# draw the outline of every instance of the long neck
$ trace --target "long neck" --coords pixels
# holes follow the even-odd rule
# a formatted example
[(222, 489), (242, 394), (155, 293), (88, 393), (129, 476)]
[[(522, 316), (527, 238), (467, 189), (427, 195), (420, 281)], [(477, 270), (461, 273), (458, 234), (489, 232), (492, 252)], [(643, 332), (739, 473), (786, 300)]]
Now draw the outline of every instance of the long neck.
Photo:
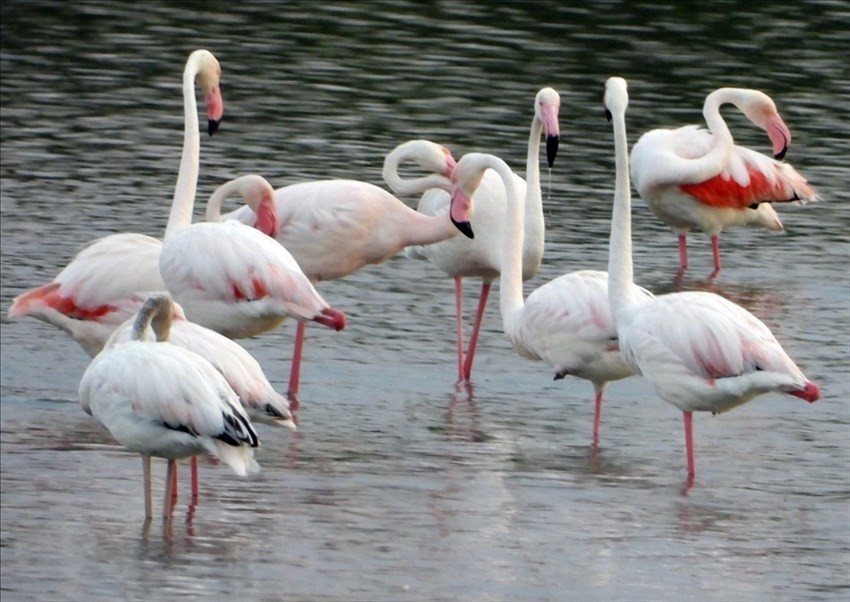
[(183, 77), (184, 121), (184, 142), (176, 186), (165, 234), (166, 239), (176, 231), (191, 224), (199, 170), (200, 139), (197, 106), (194, 89), (195, 85), (194, 81), (198, 71), (197, 65), (191, 60), (186, 66)]
[(535, 116), (532, 121), (528, 143), (526, 169), (526, 191), (524, 212), (526, 220), (524, 226), (525, 236), (530, 239), (541, 240), (544, 236), (542, 197), (540, 178), (540, 149), (543, 126), (542, 122)]
[(428, 175), (409, 179), (402, 179), (398, 172), (400, 163), (410, 157), (410, 153), (405, 149), (396, 149), (385, 158), (382, 174), (384, 180), (391, 190), (398, 195), (414, 195), (423, 193), (428, 190), (436, 188), (451, 192), (451, 181), (446, 176), (436, 173), (432, 173)]
[(159, 295), (148, 298), (139, 311), (133, 324), (131, 335), (131, 340), (146, 340), (146, 333), (149, 327), (153, 330), (156, 340), (160, 342), (168, 340), (174, 313), (173, 304), (167, 297)]
[(690, 170), (694, 179), (701, 180), (716, 175), (727, 165), (730, 153), (735, 143), (728, 127), (720, 112), (720, 105), (734, 101), (729, 96), (729, 89), (719, 89), (708, 95), (704, 103), (703, 114), (707, 126), (713, 137), (712, 147), (706, 154), (690, 163)]
[(609, 248), (608, 280), (609, 300), (614, 318), (619, 322), (623, 311), (635, 302), (636, 288), (633, 279), (632, 242), (631, 225), (631, 197), (628, 158), (628, 145), (625, 124), (625, 117), (623, 111), (612, 115), (614, 135), (616, 176)]
[[(504, 232), (500, 278), (500, 309), (503, 321), (503, 329), (508, 333), (513, 314), (524, 305), (522, 277), (523, 261), (523, 249), (525, 230), (524, 202), (519, 197), (515, 187), (513, 173), (503, 161), (491, 166), (499, 174), (505, 185), (506, 191), (506, 220)], [(533, 195), (532, 169), (528, 174), (526, 197)], [(529, 151), (529, 169), (531, 160), (531, 151)]]
[(206, 204), (206, 210), (205, 214), (207, 222), (216, 222), (221, 221), (221, 209), (224, 203), (234, 192), (238, 192), (238, 188), (236, 180), (231, 180), (220, 186), (213, 192)]

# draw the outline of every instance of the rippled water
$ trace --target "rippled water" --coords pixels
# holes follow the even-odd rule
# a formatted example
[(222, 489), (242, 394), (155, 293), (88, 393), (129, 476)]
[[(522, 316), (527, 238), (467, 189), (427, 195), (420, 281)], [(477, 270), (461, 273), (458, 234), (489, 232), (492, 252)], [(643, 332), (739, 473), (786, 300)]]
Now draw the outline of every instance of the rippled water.
[[(262, 429), (261, 475), (242, 481), (223, 466), (203, 466), (200, 505), (187, 515), (185, 493), (171, 531), (143, 525), (140, 460), (124, 451), (79, 407), (75, 390), (89, 358), (63, 333), (34, 320), (2, 321), (2, 542), (3, 600), (157, 599), (418, 600), (846, 600), (850, 586), (850, 172), (850, 83), (844, 46), (850, 18), (844, 2), (809, 2), (739, 9), (739, 3), (597, 3), (574, 9), (569, 3), (377, 2), (200, 3), (192, 10), (170, 4), (5, 2), (1, 5), (2, 313), (16, 293), (51, 279), (85, 242), (109, 232), (134, 231), (162, 235), (180, 151), (182, 120), (180, 77), (185, 56), (195, 47), (210, 48), (222, 62), (225, 120), (218, 135), (202, 141), (201, 199), (223, 180), (245, 172), (263, 173), (275, 186), (310, 178), (351, 177), (379, 184), (383, 154), (403, 140), (421, 136), (449, 145), (456, 157), (472, 150), (494, 152), (521, 170), (534, 92), (550, 84), (562, 94), (562, 144), (554, 170), (544, 175), (547, 246), (543, 269), (527, 290), (573, 268), (605, 268), (613, 177), (612, 135), (600, 107), (604, 80), (615, 73), (630, 80), (629, 139), (649, 128), (699, 122), (704, 94), (723, 85), (754, 87), (771, 93), (795, 137), (787, 159), (808, 176), (824, 201), (805, 207), (780, 207), (786, 234), (732, 229), (723, 236), (724, 272), (708, 284), (711, 256), (705, 236), (691, 236), (691, 268), (682, 287), (712, 289), (744, 305), (765, 321), (825, 395), (814, 405), (771, 394), (722, 416), (696, 416), (698, 478), (687, 497), (680, 493), (684, 472), (681, 415), (637, 378), (613, 383), (606, 394), (600, 453), (591, 455), (592, 388), (581, 380), (553, 381), (547, 366), (516, 357), (500, 331), (495, 304), (490, 308), (470, 389), (455, 389), (452, 283), (432, 266), (400, 257), (319, 289), (351, 319), (343, 333), (309, 330), (297, 434)], [(637, 201), (634, 214), (636, 279), (655, 292), (675, 290), (676, 238)], [(293, 327), (245, 342), (278, 387), (286, 382)], [(732, 111), (726, 113), (738, 141), (767, 152), (767, 139)], [(155, 463), (155, 492), (161, 492), (164, 467)]]

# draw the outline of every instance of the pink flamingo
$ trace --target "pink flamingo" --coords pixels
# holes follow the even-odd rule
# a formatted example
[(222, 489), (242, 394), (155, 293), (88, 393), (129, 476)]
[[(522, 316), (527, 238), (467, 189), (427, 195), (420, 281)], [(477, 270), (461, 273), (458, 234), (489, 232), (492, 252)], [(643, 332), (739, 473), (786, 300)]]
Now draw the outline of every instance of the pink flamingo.
[[(756, 90), (733, 88), (721, 88), (706, 96), (703, 113), (709, 131), (691, 125), (675, 129), (656, 129), (643, 134), (631, 151), (631, 175), (638, 193), (658, 218), (679, 233), (680, 270), (685, 271), (687, 264), (686, 234), (693, 228), (701, 229), (711, 237), (715, 276), (721, 268), (719, 236), (724, 227), (748, 225), (783, 231), (783, 226), (770, 202), (802, 203), (818, 200), (816, 193), (792, 166), (778, 160), (784, 156), (791, 141), (791, 134), (770, 97)], [(747, 148), (735, 145), (729, 129), (720, 113), (720, 106), (729, 102), (741, 110), (751, 122), (766, 131), (773, 145), (774, 159)]]
[[(428, 244), (456, 236), (459, 230), (471, 236), (466, 215), (451, 210), (448, 215), (426, 216), (414, 210), (383, 189), (365, 182), (345, 179), (324, 180), (298, 183), (274, 190), (262, 176), (251, 174), (231, 181), (221, 186), (213, 195), (207, 205), (207, 220), (236, 220), (251, 227), (259, 224), (258, 214), (247, 205), (220, 217), (221, 204), (230, 194), (239, 193), (247, 202), (256, 203), (258, 198), (273, 199), (273, 205), (282, 225), (275, 239), (294, 257), (307, 279), (312, 283), (344, 277), (368, 265), (381, 263), (392, 257), (405, 247), (414, 244)], [(407, 152), (425, 168), (449, 176), (454, 169), (455, 161), (445, 148), (431, 142), (408, 147)], [(301, 361), (306, 325), (304, 321), (298, 321), (288, 391), (291, 407), (297, 408)]]
[[(51, 283), (29, 290), (14, 299), (8, 313), (9, 317), (30, 316), (58, 327), (74, 338), (90, 356), (96, 355), (116, 328), (134, 315), (146, 296), (138, 293), (166, 290), (159, 272), (158, 261), (162, 243), (154, 237), (133, 233), (119, 233), (97, 239), (81, 250)], [(201, 49), (191, 53), (186, 62), (183, 75), (184, 119), (184, 145), (168, 228), (173, 228), (179, 220), (191, 220), (199, 167), (200, 137), (195, 88), (196, 81), (205, 94), (210, 136), (215, 132), (223, 115), (223, 104), (219, 87), (221, 67), (210, 51)]]
[[(477, 234), (474, 239), (454, 238), (438, 244), (408, 248), (405, 253), (412, 258), (431, 260), (442, 270), (454, 278), (457, 324), (458, 380), (469, 381), (484, 314), (492, 282), (499, 277), (506, 206), (505, 189), (495, 172), (487, 172), (475, 193), (475, 213), (470, 220)], [(536, 182), (525, 208), (524, 223), (523, 267), (522, 278), (527, 280), (535, 276), (540, 268), (544, 247), (545, 228), (539, 179), (539, 148), (541, 135), (545, 136), (548, 164), (550, 169), (554, 163), (559, 141), (559, 128), (558, 117), (560, 98), (556, 90), (546, 87), (536, 94), (527, 152), (528, 179)], [(430, 215), (438, 215), (449, 209), (451, 182), (445, 179), (432, 181), (421, 179), (406, 182), (397, 175), (401, 157), (391, 153), (385, 160), (383, 177), (392, 190), (400, 194), (423, 193), (418, 206), (420, 212)], [(462, 295), (462, 280), (465, 276), (481, 278), (482, 282), (476, 315), (468, 347), (464, 354)], [(525, 195), (526, 182), (515, 175), (515, 184), (521, 196)]]
[[(616, 326), (609, 310), (607, 272), (583, 270), (565, 274), (535, 289), (527, 298), (523, 299), (522, 266), (524, 219), (524, 208), (509, 167), (499, 158), (489, 154), (469, 153), (461, 158), (455, 171), (452, 203), (461, 206), (473, 203), (474, 194), (485, 173), (491, 170), (501, 178), (507, 198), (500, 281), (500, 307), (504, 330), (516, 352), (525, 358), (544, 361), (555, 370), (555, 380), (571, 375), (590, 381), (595, 389), (595, 408), (593, 428), (593, 446), (598, 448), (602, 398), (607, 382), (633, 376), (634, 372), (623, 359), (619, 351)], [(538, 174), (530, 162), (526, 201), (539, 189)], [(640, 288), (640, 294), (649, 298), (652, 294)]]
[(686, 487), (692, 486), (695, 472), (691, 414), (695, 411), (724, 412), (767, 392), (784, 392), (814, 403), (820, 396), (819, 387), (807, 378), (783, 349), (766, 325), (742, 307), (716, 294), (707, 292), (680, 292), (649, 298), (639, 292), (633, 280), (631, 222), (631, 204), (625, 114), (628, 103), (627, 83), (622, 78), (614, 77), (607, 80), (605, 94), (606, 114), (613, 120), (616, 166), (616, 176), (609, 256), (609, 294), (611, 309), (615, 319), (623, 358), (632, 369), (650, 380), (661, 398), (683, 410), (688, 476)]
[[(259, 470), (252, 450), (259, 445), (258, 437), (236, 394), (213, 366), (197, 354), (167, 342), (173, 314), (172, 302), (167, 295), (154, 295), (145, 302), (135, 320), (128, 341), (117, 343), (105, 349), (92, 360), (82, 377), (79, 388), (80, 401), (84, 410), (98, 420), (121, 445), (143, 456), (145, 507), (146, 520), (152, 517), (150, 466), (151, 456), (168, 458), (168, 465), (163, 513), (165, 521), (170, 519), (176, 497), (176, 460), (202, 453), (213, 454), (229, 465), (240, 477)], [(150, 327), (155, 333), (156, 341), (145, 341), (145, 333)]]

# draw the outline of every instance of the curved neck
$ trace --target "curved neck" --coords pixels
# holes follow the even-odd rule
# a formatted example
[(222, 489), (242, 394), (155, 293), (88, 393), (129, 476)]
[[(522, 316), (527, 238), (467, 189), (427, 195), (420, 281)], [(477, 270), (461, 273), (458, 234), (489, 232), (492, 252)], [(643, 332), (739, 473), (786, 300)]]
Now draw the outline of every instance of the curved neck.
[[(694, 173), (705, 174), (710, 177), (720, 172), (728, 162), (729, 155), (734, 145), (734, 140), (728, 127), (720, 112), (720, 105), (734, 101), (727, 96), (728, 89), (719, 89), (708, 95), (705, 100), (703, 110), (703, 115), (707, 126), (713, 137), (712, 145), (708, 153), (697, 159), (691, 165)], [(701, 180), (703, 175), (698, 176)]]
[[(515, 311), (523, 307), (524, 303), (522, 272), (523, 268), (523, 250), (525, 231), (524, 200), (519, 198), (514, 182), (514, 173), (500, 160), (489, 165), (500, 175), (506, 189), (506, 220), (503, 235), (502, 260), (500, 274), (500, 310), (503, 321), (503, 329), (508, 333), (511, 317)], [(531, 171), (529, 171), (526, 192), (526, 199), (534, 195)], [(531, 151), (529, 151), (529, 168), (531, 160)]]
[(146, 332), (149, 327), (153, 329), (156, 341), (161, 342), (168, 340), (174, 315), (173, 304), (169, 298), (163, 295), (158, 295), (149, 298), (139, 311), (133, 324), (131, 335), (131, 340), (140, 341), (146, 340)]
[[(532, 121), (528, 142), (526, 169), (525, 214), (529, 217), (524, 226), (527, 236), (532, 234), (531, 228), (540, 229), (544, 222), (543, 218), (542, 195), (540, 177), (540, 142), (543, 131), (543, 123), (535, 116)], [(532, 219), (533, 213), (539, 213), (538, 219)], [(542, 240), (543, 232), (534, 232), (540, 235)]]
[(199, 170), (200, 139), (198, 114), (194, 88), (194, 84), (199, 68), (196, 61), (190, 60), (185, 67), (183, 77), (184, 119), (184, 140), (177, 181), (165, 234), (166, 240), (174, 232), (191, 224)]
[(405, 180), (398, 173), (401, 162), (414, 156), (414, 152), (404, 148), (395, 148), (385, 159), (382, 172), (382, 177), (391, 190), (398, 195), (414, 195), (423, 193), (428, 190), (436, 188), (451, 192), (451, 182), (449, 178), (441, 174), (435, 173)]
[(236, 192), (240, 192), (238, 185), (236, 180), (230, 180), (216, 189), (206, 203), (206, 221), (211, 222), (216, 222), (221, 221), (221, 210), (224, 203), (230, 196)]
[(629, 169), (628, 146), (625, 123), (625, 116), (623, 112), (617, 112), (612, 115), (614, 139), (616, 175), (609, 247), (608, 281), (610, 306), (615, 320), (619, 322), (621, 313), (635, 302), (636, 288), (633, 279), (632, 241), (631, 226), (631, 199)]

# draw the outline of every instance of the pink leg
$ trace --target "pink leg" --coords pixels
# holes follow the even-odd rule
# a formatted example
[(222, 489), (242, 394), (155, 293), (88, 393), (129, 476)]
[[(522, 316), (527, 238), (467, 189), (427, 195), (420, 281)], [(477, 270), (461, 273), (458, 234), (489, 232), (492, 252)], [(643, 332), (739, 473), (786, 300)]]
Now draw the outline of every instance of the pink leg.
[(685, 234), (679, 234), (678, 238), (678, 242), (680, 259), (680, 269), (684, 270), (688, 268), (687, 249), (687, 243)]
[(171, 474), (172, 481), (171, 490), (171, 510), (173, 513), (173, 508), (175, 507), (178, 500), (178, 466), (176, 460), (174, 460), (173, 470)]
[(296, 335), (293, 352), (288, 392), (287, 396), (290, 402), (290, 408), (293, 410), (297, 409), (299, 404), (298, 399), (301, 361), (306, 328), (306, 324), (299, 321), (297, 325)]
[(163, 503), (163, 521), (170, 521), (171, 516), (175, 500), (176, 478), (176, 460), (169, 459), (167, 465), (167, 472), (165, 482), (165, 491)]
[(145, 518), (147, 520), (152, 518), (151, 475), (151, 456), (142, 456), (143, 468), (143, 481), (145, 504)]
[(457, 340), (458, 380), (459, 382), (463, 380), (464, 346), (463, 327), (463, 294), (462, 277), (455, 275), (456, 315)]
[(593, 442), (592, 444), (594, 448), (598, 448), (599, 444), (599, 432), (601, 417), (602, 398), (604, 389), (601, 387), (595, 386), (595, 409), (593, 427)]
[(197, 456), (192, 456), (190, 461), (191, 479), (191, 499), (190, 503), (193, 505), (197, 504), (199, 499), (199, 472)]
[(689, 479), (695, 477), (694, 449), (693, 448), (692, 421), (692, 412), (684, 412), (684, 419), (685, 437), (688, 472)]
[(469, 381), (471, 377), (472, 364), (473, 362), (484, 314), (491, 286), (489, 282), (482, 283), (478, 307), (473, 330), (467, 351), (463, 367), (463, 379)]
[(711, 235), (710, 239), (711, 241), (715, 271), (714, 272), (715, 276), (721, 269), (721, 262), (719, 246), (719, 235)]

